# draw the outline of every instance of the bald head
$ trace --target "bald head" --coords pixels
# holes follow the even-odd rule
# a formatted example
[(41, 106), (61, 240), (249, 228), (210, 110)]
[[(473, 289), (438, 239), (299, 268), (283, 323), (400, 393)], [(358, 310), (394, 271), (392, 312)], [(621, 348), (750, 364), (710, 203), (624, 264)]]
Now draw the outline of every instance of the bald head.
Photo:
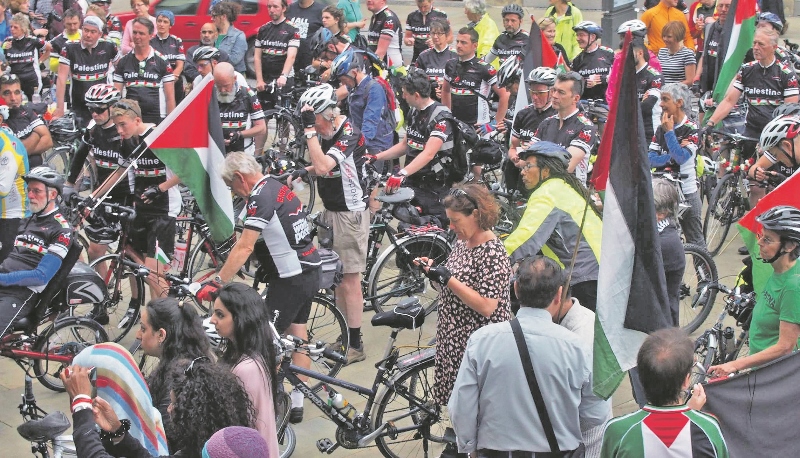
[(201, 26), (201, 32), (200, 41), (202, 45), (207, 46), (214, 46), (216, 40), (218, 36), (218, 32), (215, 25), (212, 23), (206, 23)]
[(217, 97), (219, 102), (225, 104), (233, 102), (237, 90), (235, 68), (229, 63), (223, 62), (217, 64), (214, 69), (213, 72), (214, 79), (217, 90)]
[(235, 80), (235, 69), (230, 63), (226, 62), (220, 62), (214, 67), (213, 74), (215, 81), (219, 81), (220, 79), (231, 80)]

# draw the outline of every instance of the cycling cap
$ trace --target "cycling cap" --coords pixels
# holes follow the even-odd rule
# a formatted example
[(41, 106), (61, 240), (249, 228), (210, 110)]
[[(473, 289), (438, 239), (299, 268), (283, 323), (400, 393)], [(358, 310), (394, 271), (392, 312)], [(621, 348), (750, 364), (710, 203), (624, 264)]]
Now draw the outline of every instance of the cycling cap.
[(797, 116), (800, 115), (800, 103), (785, 103), (778, 106), (773, 112), (773, 119), (776, 118), (787, 115)]
[(786, 205), (782, 205), (771, 208), (756, 218), (757, 222), (761, 223), (764, 229), (770, 230), (776, 232), (782, 237), (795, 241), (800, 242), (800, 210), (794, 207)]
[(800, 132), (800, 116), (793, 116), (787, 115), (771, 120), (764, 128), (761, 134), (759, 142), (763, 150), (768, 150), (778, 145), (782, 139), (793, 140)]
[(95, 27), (99, 29), (97, 30), (103, 31), (105, 25), (102, 19), (99, 18), (95, 16), (86, 16), (83, 20), (83, 26), (90, 25)]
[(332, 32), (328, 28), (322, 27), (310, 38), (309, 44), (312, 54), (315, 57), (320, 55), (324, 51), (327, 44), (334, 36)]
[(202, 60), (219, 60), (220, 56), (220, 52), (217, 48), (209, 46), (200, 46), (193, 52), (192, 59), (195, 63)]
[(531, 156), (540, 156), (554, 158), (561, 161), (565, 168), (569, 165), (572, 156), (566, 149), (556, 143), (545, 141), (538, 141), (540, 142), (533, 143), (525, 150), (519, 153), (519, 158), (524, 160)]
[(775, 28), (778, 33), (782, 32), (784, 27), (783, 23), (777, 15), (773, 13), (769, 12), (761, 12), (758, 17), (758, 22), (767, 22)]
[(501, 14), (501, 18), (508, 14), (517, 14), (521, 20), (524, 16), (524, 12), (522, 7), (517, 4), (514, 3), (507, 5), (502, 9)]
[(107, 107), (119, 101), (122, 97), (121, 93), (115, 86), (108, 84), (95, 84), (89, 88), (85, 96), (85, 100), (88, 107)]
[(522, 64), (520, 60), (517, 56), (509, 56), (500, 67), (497, 73), (497, 84), (500, 88), (519, 80), (522, 72)]
[(312, 107), (317, 114), (322, 112), (327, 108), (336, 104), (336, 97), (334, 88), (329, 84), (324, 84), (310, 88), (303, 93), (298, 102), (297, 109), (300, 110), (303, 106), (308, 105)]
[(158, 10), (156, 14), (156, 18), (163, 16), (163, 17), (167, 18), (170, 22), (170, 26), (174, 26), (175, 24), (175, 16), (173, 12), (169, 10), (167, 10), (161, 9), (163, 10)]
[(60, 195), (62, 193), (64, 184), (64, 177), (56, 172), (48, 166), (38, 166), (33, 169), (27, 174), (22, 176), (26, 182), (35, 181), (43, 183), (48, 187), (56, 189)]
[(547, 86), (552, 87), (556, 81), (557, 73), (554, 69), (547, 67), (537, 67), (530, 72), (527, 79), (527, 84), (542, 84)]
[(590, 21), (582, 21), (572, 28), (575, 31), (584, 31), (590, 34), (594, 34), (599, 37), (602, 33), (602, 28), (594, 22)]
[(646, 36), (647, 28), (645, 24), (641, 20), (636, 19), (627, 21), (620, 25), (616, 32), (619, 34), (624, 34), (629, 31), (635, 36), (640, 37)]
[(343, 52), (332, 61), (330, 69), (330, 79), (335, 80), (342, 76), (347, 75), (352, 69), (359, 69), (363, 67), (364, 61), (363, 54), (352, 47), (350, 47)]

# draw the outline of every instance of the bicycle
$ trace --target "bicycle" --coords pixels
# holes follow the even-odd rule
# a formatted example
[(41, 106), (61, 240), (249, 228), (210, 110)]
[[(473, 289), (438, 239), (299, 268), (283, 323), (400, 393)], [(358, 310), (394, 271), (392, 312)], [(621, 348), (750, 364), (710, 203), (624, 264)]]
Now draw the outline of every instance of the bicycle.
[[(42, 155), (45, 164), (64, 176), (68, 175), (73, 159), (82, 142), (81, 138), (85, 130), (78, 127), (74, 118), (74, 113), (68, 111), (63, 117), (53, 121), (47, 126), (53, 141), (53, 147)], [(96, 171), (91, 158), (87, 158), (81, 171), (76, 180), (76, 191), (80, 193), (93, 190), (98, 184)]]
[(71, 435), (62, 435), (71, 425), (69, 420), (65, 414), (59, 411), (49, 414), (38, 406), (34, 396), (31, 377), (25, 376), (25, 390), (22, 396), (22, 401), (18, 408), (24, 422), (16, 428), (22, 438), (31, 442), (31, 452), (34, 456), (38, 453), (41, 458), (56, 458), (77, 457), (77, 451)]
[(288, 96), (278, 89), (275, 80), (266, 86), (270, 92), (276, 93), (276, 100), (275, 108), (263, 111), (267, 130), (264, 148), (276, 150), (295, 161), (304, 165), (310, 165), (310, 159), (306, 154), (307, 146), (299, 118), (295, 114), (294, 107), (307, 87), (292, 88), (292, 93)]
[(699, 246), (691, 244), (684, 244), (684, 251), (686, 259), (686, 264), (679, 292), (679, 317), (680, 321), (679, 326), (688, 333), (692, 333), (700, 327), (707, 318), (713, 307), (718, 289), (712, 288), (718, 281), (718, 272), (717, 267), (712, 257), (707, 250)]
[[(345, 357), (327, 348), (308, 344), (291, 336), (279, 339), (280, 372), (290, 384), (321, 410), (323, 414), (338, 426), (334, 442), (326, 437), (316, 442), (319, 452), (330, 454), (338, 448), (355, 449), (371, 447), (373, 440), (383, 456), (390, 457), (425, 455), (438, 456), (446, 443), (443, 411), (432, 398), (435, 347), (415, 346), (413, 351), (404, 355), (399, 354), (402, 347), (395, 346), (398, 334), (404, 329), (417, 329), (423, 325), (426, 313), (416, 297), (408, 297), (392, 310), (376, 314), (372, 319), (372, 326), (387, 326), (392, 328), (383, 358), (376, 364), (377, 371), (371, 387), (361, 386), (317, 372), (291, 365), (292, 352), (300, 351), (342, 361)], [(332, 388), (339, 387), (368, 398), (365, 410), (360, 413)], [(325, 400), (300, 379), (301, 375), (321, 382), (330, 399)]]

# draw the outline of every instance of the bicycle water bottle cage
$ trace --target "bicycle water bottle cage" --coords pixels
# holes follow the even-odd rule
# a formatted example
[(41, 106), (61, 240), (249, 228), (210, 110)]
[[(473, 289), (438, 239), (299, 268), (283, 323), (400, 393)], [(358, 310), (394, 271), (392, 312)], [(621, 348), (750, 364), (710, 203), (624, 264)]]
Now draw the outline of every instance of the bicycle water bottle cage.
[(412, 296), (403, 300), (392, 310), (379, 313), (372, 317), (371, 324), (374, 326), (388, 326), (392, 328), (414, 329), (422, 326), (425, 319), (425, 310), (420, 304), (419, 300), (416, 296)]
[(52, 440), (71, 427), (70, 422), (64, 413), (59, 411), (55, 411), (38, 420), (31, 420), (18, 426), (17, 431), (23, 438), (31, 442), (37, 442), (47, 440)]

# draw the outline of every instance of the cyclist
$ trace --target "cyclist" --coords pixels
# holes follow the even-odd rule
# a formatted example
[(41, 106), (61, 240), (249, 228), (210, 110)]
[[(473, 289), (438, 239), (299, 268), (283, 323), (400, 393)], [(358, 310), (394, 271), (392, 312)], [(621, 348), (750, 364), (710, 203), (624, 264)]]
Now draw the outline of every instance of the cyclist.
[[(647, 68), (649, 72), (660, 77), (661, 66), (656, 54), (650, 52), (644, 43), (644, 38), (646, 35), (646, 27), (643, 22), (636, 20), (631, 20), (621, 24), (617, 31), (620, 37), (620, 41), (619, 50), (615, 51), (614, 62), (608, 77), (608, 86), (606, 90), (606, 101), (610, 105), (614, 96), (615, 81), (619, 78), (619, 74), (624, 59), (620, 59), (621, 52), (625, 37), (628, 31), (631, 31), (633, 40), (630, 45), (634, 47), (635, 56), (638, 50), (642, 51), (643, 60), (649, 65), (642, 68), (637, 55), (637, 74)], [(637, 79), (637, 86), (640, 90), (650, 82), (653, 77), (646, 75), (648, 79)], [(651, 138), (653, 132), (651, 131), (647, 139)], [(656, 125), (660, 120), (660, 114), (656, 121)], [(657, 96), (654, 104), (658, 103)], [(642, 97), (643, 92), (638, 95)]]
[(20, 139), (27, 153), (29, 165), (32, 168), (43, 164), (42, 154), (53, 146), (52, 138), (48, 129), (41, 117), (37, 114), (27, 105), (23, 105), (23, 95), (19, 78), (14, 74), (5, 74), (0, 77), (0, 95), (8, 105), (9, 117), (4, 121), (16, 137)]
[[(656, 68), (652, 67), (645, 57), (649, 52), (643, 40), (637, 38), (630, 43), (633, 48), (636, 63), (637, 87), (637, 93), (640, 103), (644, 125), (645, 139), (652, 139), (656, 129), (660, 125), (662, 112), (660, 103), (663, 80), (661, 74)], [(686, 100), (687, 108), (691, 100)]]
[[(783, 23), (776, 14), (768, 12), (761, 12), (758, 16), (758, 20), (756, 24), (756, 29), (765, 28), (773, 31), (779, 35), (781, 35), (783, 30)], [(791, 64), (786, 50), (779, 46), (778, 46), (775, 52), (776, 58)], [(755, 60), (752, 48), (747, 51), (745, 55), (744, 62), (749, 62)]]
[(510, 147), (508, 153), (508, 160), (504, 167), (504, 175), (506, 182), (506, 187), (509, 191), (518, 190), (525, 193), (525, 187), (520, 181), (520, 170), (517, 164), (519, 160), (518, 151), (527, 149), (536, 131), (543, 120), (557, 114), (556, 110), (551, 106), (551, 90), (556, 80), (556, 71), (548, 67), (538, 67), (530, 72), (527, 79), (528, 88), (532, 103), (515, 114), (512, 125)]
[(444, 119), (448, 115), (452, 116), (446, 106), (430, 98), (431, 82), (421, 70), (411, 68), (401, 84), (403, 97), (411, 108), (407, 120), (406, 137), (397, 144), (375, 156), (375, 160), (386, 160), (398, 158), (405, 155), (405, 167), (391, 177), (387, 183), (386, 191), (392, 193), (404, 183), (414, 191), (415, 195), (412, 204), (420, 208), (423, 215), (430, 215), (438, 218), (442, 228), (446, 227), (447, 221), (445, 209), (441, 202), (449, 191), (448, 168), (444, 163), (450, 155), (453, 145), (452, 123)]
[(577, 107), (583, 88), (583, 79), (577, 72), (571, 71), (566, 73), (559, 73), (551, 91), (552, 106), (556, 110), (557, 114), (543, 120), (538, 127), (531, 141), (546, 141), (555, 143), (567, 149), (572, 156), (568, 169), (569, 173), (574, 173), (582, 184), (586, 182), (588, 170), (589, 157), (597, 142), (597, 128)]
[(90, 0), (91, 5), (98, 5), (105, 11), (105, 21), (106, 25), (105, 30), (107, 34), (107, 38), (119, 47), (121, 42), (123, 29), (120, 20), (114, 15), (110, 14), (111, 0)]
[[(57, 88), (57, 78), (60, 62), (60, 54), (67, 42), (74, 41), (80, 41), (81, 37), (81, 14), (79, 10), (69, 9), (64, 12), (62, 24), (63, 23), (64, 28), (63, 32), (50, 40), (51, 52), (49, 62), (50, 73), (53, 83)], [(70, 105), (70, 101), (68, 97), (69, 91), (67, 91), (67, 98), (66, 103)]]
[(520, 83), (523, 71), (521, 58), (517, 56), (511, 56), (505, 59), (498, 70), (496, 78), (498, 87), (506, 90), (509, 95), (508, 107), (504, 121), (504, 126), (511, 126), (513, 122)]
[[(796, 153), (800, 146), (798, 134), (800, 133), (800, 106), (794, 104), (797, 111), (792, 115), (778, 116), (766, 125), (760, 137), (760, 147), (763, 153), (753, 165), (748, 170), (748, 177), (753, 180), (762, 181), (766, 180), (768, 176), (780, 174), (786, 177), (793, 175), (800, 167), (800, 154)], [(751, 201), (751, 205), (755, 206), (756, 202)]]
[(602, 28), (592, 21), (584, 21), (573, 27), (576, 34), (578, 45), (582, 51), (573, 59), (571, 69), (581, 75), (586, 83), (582, 99), (606, 100), (605, 96), (608, 83), (608, 78), (614, 59), (614, 52), (610, 48), (603, 46), (599, 43), (602, 33)]
[(429, 25), (430, 31), (430, 35), (433, 46), (420, 54), (413, 64), (418, 68), (423, 69), (431, 80), (434, 91), (432, 98), (438, 102), (441, 102), (441, 94), (446, 64), (451, 59), (457, 58), (457, 54), (450, 48), (449, 43), (451, 39), (451, 28), (449, 22), (439, 19), (432, 19)]
[(22, 84), (22, 89), (29, 102), (33, 100), (34, 93), (38, 94), (42, 87), (42, 81), (40, 67), (40, 62), (45, 60), (50, 54), (50, 45), (43, 39), (29, 35), (30, 22), (28, 16), (23, 13), (17, 13), (9, 21), (10, 34), (3, 43), (2, 47), (10, 73), (17, 75)]
[[(21, 219), (25, 216), (27, 209), (27, 197), (23, 177), (28, 171), (27, 155), (21, 142), (6, 127), (0, 130), (0, 170), (0, 264), (4, 261), (14, 247), (14, 242)], [(3, 104), (0, 108), (0, 119), (6, 119), (8, 115), (8, 107)]]
[(342, 260), (344, 276), (336, 296), (337, 307), (344, 311), (349, 328), (350, 343), (345, 362), (349, 364), (367, 359), (360, 332), (363, 309), (363, 296), (361, 288), (361, 276), (366, 269), (367, 243), (369, 235), (370, 214), (365, 201), (369, 191), (362, 186), (362, 170), (366, 148), (364, 136), (348, 117), (342, 115), (336, 105), (335, 91), (328, 83), (304, 91), (298, 103), (301, 110), (300, 115), (312, 165), (294, 173), (293, 178), (300, 178), (309, 172), (317, 176), (318, 193), (325, 208), (321, 220), (333, 230), (333, 249)]
[(725, 48), (721, 47), (723, 26), (726, 20), (732, 0), (717, 0), (716, 4), (717, 20), (710, 25), (707, 29), (703, 45), (703, 50), (697, 65), (697, 70), (694, 80), (699, 83), (700, 91), (703, 93), (713, 90), (718, 75), (717, 62), (719, 52)]
[(285, 93), (290, 93), (293, 86), (293, 67), (300, 44), (300, 35), (297, 28), (287, 21), (285, 14), (287, 9), (286, 0), (269, 0), (268, 5), (271, 21), (261, 26), (256, 36), (255, 45), (257, 52), (254, 62), (256, 77), (256, 89), (263, 109), (268, 110), (276, 106), (278, 91)]
[(369, 50), (374, 53), (387, 64), (389, 68), (403, 65), (403, 61), (401, 45), (402, 25), (397, 15), (387, 7), (387, 0), (369, 0), (367, 4), (367, 9), (373, 13), (367, 35), (369, 46)]
[(413, 46), (412, 64), (417, 61), (420, 54), (431, 47), (430, 24), (435, 20), (440, 20), (450, 24), (446, 13), (432, 6), (432, 0), (416, 0), (417, 10), (412, 11), (407, 17), (404, 44), (408, 46)]
[(709, 368), (709, 373), (714, 376), (723, 377), (735, 372), (763, 365), (798, 349), (800, 334), (800, 267), (797, 262), (800, 251), (800, 210), (792, 206), (782, 205), (771, 208), (755, 219), (763, 228), (758, 240), (759, 256), (763, 262), (771, 264), (774, 271), (765, 284), (763, 292), (757, 296), (756, 304), (753, 311), (749, 337), (750, 352), (749, 356)]
[(176, 98), (176, 104), (180, 102), (184, 96), (184, 92), (183, 81), (181, 77), (185, 64), (185, 53), (182, 39), (170, 34), (170, 28), (175, 25), (175, 16), (170, 10), (158, 10), (156, 16), (156, 34), (151, 38), (150, 43), (153, 48), (165, 58), (173, 70), (174, 82), (174, 90)]
[(658, 128), (649, 147), (650, 166), (659, 171), (670, 169), (678, 171), (681, 176), (681, 189), (687, 202), (690, 206), (679, 219), (687, 243), (705, 247), (705, 240), (703, 235), (701, 214), (702, 210), (702, 202), (697, 188), (696, 169), (696, 154), (698, 146), (698, 125), (687, 116), (686, 112), (691, 103), (691, 92), (683, 83), (670, 83), (661, 88), (661, 101), (662, 115), (661, 124)]
[(266, 126), (260, 102), (254, 91), (247, 86), (242, 86), (238, 83), (233, 65), (225, 62), (218, 64), (214, 70), (214, 78), (217, 90), (217, 96), (225, 141), (226, 153), (234, 151), (243, 151), (252, 155), (256, 153), (261, 154), (266, 134)]
[(57, 107), (52, 117), (58, 118), (64, 115), (64, 103), (66, 95), (67, 81), (71, 80), (70, 89), (70, 97), (78, 126), (85, 127), (91, 119), (91, 112), (83, 95), (93, 86), (107, 81), (112, 64), (116, 63), (120, 57), (118, 49), (114, 43), (101, 39), (102, 32), (104, 23), (98, 18), (93, 16), (87, 16), (83, 22), (80, 42), (68, 42), (61, 51), (56, 90), (57, 102)]
[(476, 52), (478, 44), (478, 33), (472, 28), (464, 27), (458, 31), (456, 46), (457, 59), (450, 60), (446, 65), (444, 79), (442, 87), (442, 103), (447, 106), (458, 119), (470, 125), (479, 126), (485, 133), (492, 130), (490, 107), (488, 98), (490, 91), (494, 91), (499, 97), (499, 101), (496, 117), (498, 130), (504, 130), (504, 121), (508, 104), (508, 92), (496, 85), (496, 70), (476, 56)]
[[(196, 48), (192, 56), (193, 63), (198, 74), (192, 82), (193, 87), (197, 87), (206, 75), (212, 74), (217, 65), (222, 62), (227, 62), (222, 59), (222, 51), (210, 46), (201, 46)], [(246, 79), (241, 73), (235, 72), (237, 83), (243, 87), (248, 86)]]
[(219, 55), (216, 60), (220, 62), (229, 62), (231, 58), (224, 52), (219, 50), (215, 47), (215, 43), (218, 33), (216, 26), (212, 23), (206, 23), (201, 26), (200, 33), (199, 43), (188, 48), (185, 52), (186, 58), (183, 75), (185, 76), (187, 83), (192, 83), (198, 77), (199, 73), (193, 60), (194, 53), (201, 47), (207, 47), (217, 49)]
[(522, 180), (531, 193), (526, 209), (517, 228), (503, 241), (510, 256), (512, 265), (523, 258), (536, 255), (539, 251), (566, 266), (570, 265), (579, 232), (582, 228), (581, 240), (577, 250), (577, 256), (571, 279), (572, 296), (578, 299), (581, 304), (594, 312), (596, 307), (602, 222), (598, 211), (594, 206), (587, 190), (578, 179), (567, 170), (573, 156), (563, 147), (550, 142), (542, 141), (533, 144), (520, 154)]
[(522, 7), (515, 3), (511, 3), (502, 8), (501, 14), (505, 31), (496, 38), (493, 46), (486, 55), (481, 58), (486, 62), (491, 63), (499, 57), (501, 65), (510, 57), (515, 56), (519, 56), (524, 57), (527, 51), (528, 45), (530, 40), (528, 32), (522, 29), (521, 25), (524, 14)]
[(6, 334), (13, 324), (32, 312), (38, 296), (60, 268), (70, 246), (72, 238), (72, 228), (58, 208), (57, 200), (62, 191), (64, 180), (62, 176), (48, 167), (36, 167), (22, 177), (27, 184), (28, 204), (32, 215), (22, 221), (17, 231), (13, 250), (0, 266), (0, 338)]

